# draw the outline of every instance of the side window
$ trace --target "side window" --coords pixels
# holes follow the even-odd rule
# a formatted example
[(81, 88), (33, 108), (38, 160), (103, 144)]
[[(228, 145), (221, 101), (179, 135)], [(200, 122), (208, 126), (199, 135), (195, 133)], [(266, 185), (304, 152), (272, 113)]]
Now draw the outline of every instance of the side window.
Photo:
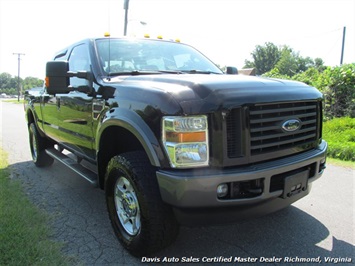
[[(90, 71), (90, 63), (88, 50), (87, 45), (83, 44), (80, 45), (75, 47), (74, 48), (71, 53), (69, 59), (69, 70), (77, 72), (78, 71)], [(71, 77), (73, 78), (70, 78), (70, 85), (73, 87), (85, 86), (89, 85), (88, 80), (75, 77)]]

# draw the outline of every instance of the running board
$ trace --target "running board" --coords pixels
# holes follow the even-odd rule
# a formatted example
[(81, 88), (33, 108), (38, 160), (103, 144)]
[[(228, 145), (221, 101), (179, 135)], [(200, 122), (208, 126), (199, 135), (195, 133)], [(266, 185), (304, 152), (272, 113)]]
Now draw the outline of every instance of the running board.
[(97, 185), (97, 174), (93, 172), (87, 168), (78, 163), (74, 160), (70, 158), (56, 149), (55, 148), (51, 148), (45, 150), (48, 155), (62, 163), (78, 174), (89, 182), (96, 187)]

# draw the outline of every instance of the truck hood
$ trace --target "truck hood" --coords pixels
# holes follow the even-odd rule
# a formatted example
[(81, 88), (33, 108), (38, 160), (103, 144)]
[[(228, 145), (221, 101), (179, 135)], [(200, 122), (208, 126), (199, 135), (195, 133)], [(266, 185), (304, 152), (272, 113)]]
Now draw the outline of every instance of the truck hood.
[(146, 88), (160, 91), (171, 94), (180, 105), (185, 113), (194, 113), (215, 111), (219, 109), (231, 109), (235, 107), (249, 104), (277, 102), (298, 101), (321, 99), (322, 95), (318, 90), (303, 83), (292, 81), (249, 76), (237, 75), (193, 74), (184, 74), (176, 75), (165, 74), (161, 75), (150, 75), (122, 77), (115, 81), (125, 86), (135, 86), (144, 84)]

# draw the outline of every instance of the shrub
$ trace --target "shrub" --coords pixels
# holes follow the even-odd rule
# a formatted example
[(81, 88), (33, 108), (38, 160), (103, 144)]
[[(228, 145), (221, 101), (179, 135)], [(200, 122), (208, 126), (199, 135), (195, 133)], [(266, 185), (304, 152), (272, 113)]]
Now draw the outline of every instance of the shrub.
[(324, 123), (323, 126), (323, 138), (327, 141), (329, 146), (328, 149), (328, 156), (334, 158), (350, 161), (355, 161), (355, 118), (346, 117), (342, 118), (335, 118), (331, 120)]
[(338, 67), (328, 68), (321, 74), (316, 82), (316, 86), (324, 93), (325, 99), (325, 113), (328, 118), (348, 116), (354, 118), (355, 116), (355, 64), (348, 64)]
[(317, 69), (312, 67), (308, 69), (304, 72), (297, 74), (291, 78), (294, 80), (298, 80), (297, 81), (303, 82), (311, 86), (316, 87), (319, 89), (318, 86), (317, 82), (319, 77), (321, 74)]
[(262, 76), (265, 76), (275, 78), (290, 79), (300, 81), (317, 88), (324, 94), (325, 102), (325, 116), (327, 119), (331, 119), (335, 117), (341, 117), (348, 116), (355, 119), (355, 63), (334, 67), (328, 67), (323, 71), (313, 67), (308, 68), (306, 71), (297, 74), (290, 77), (286, 75), (282, 75), (276, 67)]

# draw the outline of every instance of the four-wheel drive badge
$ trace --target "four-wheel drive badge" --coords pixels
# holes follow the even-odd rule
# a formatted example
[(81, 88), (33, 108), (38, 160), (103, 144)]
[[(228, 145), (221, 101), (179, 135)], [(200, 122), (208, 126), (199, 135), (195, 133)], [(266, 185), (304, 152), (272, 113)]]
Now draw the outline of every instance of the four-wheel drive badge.
[(297, 119), (290, 119), (286, 121), (282, 124), (282, 130), (285, 132), (293, 132), (299, 129), (300, 129), (301, 125), (301, 121)]

